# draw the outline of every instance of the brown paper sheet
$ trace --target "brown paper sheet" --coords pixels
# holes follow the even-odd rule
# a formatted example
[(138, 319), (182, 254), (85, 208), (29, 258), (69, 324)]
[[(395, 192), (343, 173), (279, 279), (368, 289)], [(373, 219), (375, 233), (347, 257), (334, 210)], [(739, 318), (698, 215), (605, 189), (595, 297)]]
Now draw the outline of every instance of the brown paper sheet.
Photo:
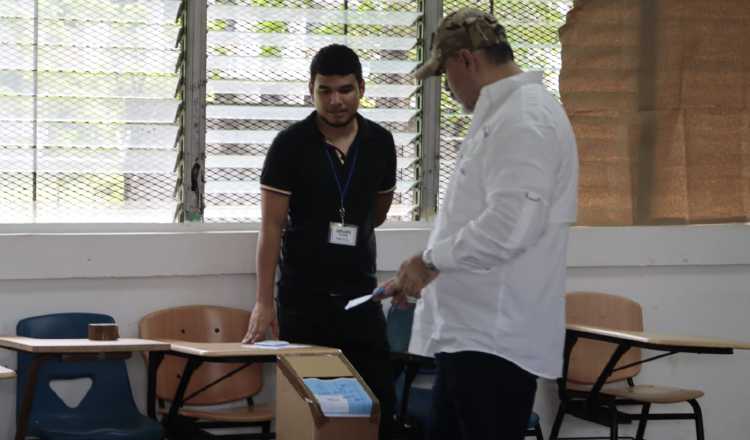
[(745, 36), (750, 26), (750, 1), (744, 0), (577, 0), (560, 32), (563, 60), (560, 82), (561, 97), (576, 131), (581, 165), (579, 200), (579, 224), (592, 225), (674, 224), (747, 221), (750, 210), (750, 41)]

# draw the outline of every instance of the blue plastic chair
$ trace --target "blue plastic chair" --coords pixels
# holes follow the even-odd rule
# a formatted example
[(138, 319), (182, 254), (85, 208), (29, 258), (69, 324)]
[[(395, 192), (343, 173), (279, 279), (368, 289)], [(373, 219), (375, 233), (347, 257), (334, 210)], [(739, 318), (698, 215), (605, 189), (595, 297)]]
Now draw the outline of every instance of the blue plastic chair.
[[(394, 365), (397, 402), (399, 411), (396, 417), (402, 430), (411, 438), (420, 437), (427, 424), (432, 401), (432, 389), (412, 387), (416, 374), (435, 374), (435, 368), (433, 359), (407, 353), (410, 339), (415, 306), (411, 303), (406, 308), (394, 307), (390, 308), (387, 315), (387, 333)], [(532, 436), (539, 440), (543, 440), (539, 416), (533, 411), (529, 418), (526, 437)]]
[[(99, 360), (65, 361), (56, 358), (45, 361), (38, 370), (33, 402), (29, 418), (28, 435), (38, 437), (43, 440), (127, 440), (159, 440), (162, 436), (161, 425), (156, 421), (140, 414), (134, 402), (124, 360)], [(17, 326), (17, 335), (38, 338), (60, 339), (88, 337), (88, 323), (114, 323), (113, 318), (107, 315), (83, 313), (61, 313), (22, 319)], [(70, 379), (88, 378), (92, 380), (91, 388), (76, 408), (69, 408), (50, 387), (50, 381)], [(28, 353), (18, 353), (17, 408), (19, 412), (34, 355)]]

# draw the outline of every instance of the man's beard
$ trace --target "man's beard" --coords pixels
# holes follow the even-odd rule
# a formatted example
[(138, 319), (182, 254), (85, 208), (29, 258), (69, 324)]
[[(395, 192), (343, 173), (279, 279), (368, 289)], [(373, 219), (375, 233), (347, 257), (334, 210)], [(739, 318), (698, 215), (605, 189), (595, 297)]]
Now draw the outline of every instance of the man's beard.
[(346, 126), (350, 124), (356, 117), (356, 113), (349, 118), (344, 122), (340, 123), (335, 123), (329, 120), (324, 116), (321, 114), (319, 114), (320, 119), (326, 124), (332, 127), (337, 128), (341, 128)]

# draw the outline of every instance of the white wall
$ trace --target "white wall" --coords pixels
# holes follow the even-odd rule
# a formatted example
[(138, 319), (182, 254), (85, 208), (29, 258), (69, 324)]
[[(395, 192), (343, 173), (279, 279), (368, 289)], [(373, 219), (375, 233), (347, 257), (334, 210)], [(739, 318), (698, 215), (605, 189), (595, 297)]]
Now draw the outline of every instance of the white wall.
[[(249, 308), (253, 304), (255, 234), (249, 226), (154, 225), (134, 226), (8, 226), (0, 228), (0, 334), (14, 334), (17, 321), (22, 317), (62, 311), (87, 311), (113, 314), (123, 336), (136, 336), (138, 318), (151, 311), (175, 305), (204, 303)], [(745, 290), (750, 283), (749, 227), (743, 225), (699, 227), (619, 228), (575, 228), (571, 237), (569, 290), (602, 290), (636, 298), (644, 307), (646, 325), (649, 330), (682, 334), (750, 340), (750, 324), (744, 316), (750, 308), (750, 294)], [(646, 365), (639, 381), (699, 388), (706, 392), (703, 403), (707, 436), (723, 440), (748, 438), (750, 402), (750, 353), (740, 352), (731, 356), (682, 354)], [(420, 250), (426, 239), (425, 225), (416, 225), (379, 231), (379, 267), (385, 271), (395, 271), (401, 259)], [(15, 381), (0, 381), (0, 439), (11, 439), (15, 424)], [(693, 438), (691, 422), (651, 422), (647, 437), (668, 440)], [(536, 407), (548, 432), (556, 407), (556, 390), (553, 382), (541, 381)], [(142, 408), (145, 400), (145, 369), (139, 356), (128, 361), (135, 396)], [(562, 435), (605, 433), (583, 422), (568, 419), (563, 426)], [(15, 367), (15, 353), (0, 349), (0, 364)], [(272, 389), (267, 386), (259, 400), (272, 399)]]

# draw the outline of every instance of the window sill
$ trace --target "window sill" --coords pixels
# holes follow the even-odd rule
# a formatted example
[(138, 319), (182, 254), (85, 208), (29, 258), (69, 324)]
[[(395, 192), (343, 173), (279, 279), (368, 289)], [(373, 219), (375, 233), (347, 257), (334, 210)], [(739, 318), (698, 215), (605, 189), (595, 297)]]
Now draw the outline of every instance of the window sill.
[[(255, 249), (257, 241), (257, 224), (169, 224), (147, 225), (124, 224), (98, 225), (0, 225), (0, 280), (26, 279), (103, 278), (255, 274)], [(571, 230), (568, 265), (575, 268), (594, 267), (701, 266), (732, 265), (750, 265), (750, 226), (742, 224), (644, 227), (576, 227)], [(428, 238), (430, 225), (426, 223), (388, 224), (378, 231), (378, 266), (381, 271), (396, 271), (402, 259), (422, 251)]]

